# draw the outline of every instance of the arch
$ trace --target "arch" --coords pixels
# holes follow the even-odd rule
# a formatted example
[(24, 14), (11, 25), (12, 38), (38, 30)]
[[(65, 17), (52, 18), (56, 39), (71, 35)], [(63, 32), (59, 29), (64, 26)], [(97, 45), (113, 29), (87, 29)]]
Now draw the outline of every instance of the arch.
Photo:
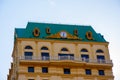
[(68, 49), (66, 48), (62, 48), (61, 51), (68, 51)]
[(96, 53), (104, 53), (104, 51), (100, 49), (98, 49), (97, 48)]
[(24, 50), (25, 49), (34, 49), (30, 46), (25, 46)]
[(43, 50), (48, 50), (48, 48), (44, 46), (40, 49)]
[(88, 50), (84, 48), (80, 50), (82, 51), (80, 52), (88, 52)]

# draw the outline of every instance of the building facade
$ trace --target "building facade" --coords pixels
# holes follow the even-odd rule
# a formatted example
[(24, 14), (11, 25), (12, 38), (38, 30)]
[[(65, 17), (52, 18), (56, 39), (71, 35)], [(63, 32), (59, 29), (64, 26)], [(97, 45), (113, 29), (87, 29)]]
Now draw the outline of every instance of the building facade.
[(17, 28), (15, 29), (14, 38), (14, 47), (12, 55), (13, 61), (11, 64), (11, 68), (8, 75), (8, 80), (114, 80), (114, 77), (112, 71), (113, 64), (110, 58), (108, 46), (109, 44), (100, 33), (96, 33), (96, 31), (90, 26), (77, 25), (59, 24), (44, 23), (28, 22), (27, 27), (25, 28)]

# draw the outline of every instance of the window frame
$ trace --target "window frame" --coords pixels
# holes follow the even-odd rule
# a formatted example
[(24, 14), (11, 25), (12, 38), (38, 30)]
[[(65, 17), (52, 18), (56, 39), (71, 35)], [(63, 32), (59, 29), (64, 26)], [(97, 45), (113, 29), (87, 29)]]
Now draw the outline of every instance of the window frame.
[(105, 75), (105, 71), (103, 70), (98, 70), (98, 74), (101, 76), (104, 76)]
[(34, 67), (28, 67), (28, 72), (34, 73)]
[(34, 49), (30, 46), (25, 46), (24, 50), (25, 49)]
[(103, 53), (105, 52), (101, 49), (97, 49), (96, 52), (97, 53)]
[(63, 69), (64, 73), (65, 74), (71, 74), (71, 72), (70, 68), (65, 68)]
[(41, 50), (49, 50), (48, 47), (43, 46), (42, 48), (41, 46)]
[(86, 76), (87, 75), (92, 75), (92, 73), (91, 69), (85, 69)]
[(42, 67), (42, 73), (48, 73), (48, 67)]
[(85, 48), (83, 48), (79, 51), (82, 52), (87, 52), (89, 51)]

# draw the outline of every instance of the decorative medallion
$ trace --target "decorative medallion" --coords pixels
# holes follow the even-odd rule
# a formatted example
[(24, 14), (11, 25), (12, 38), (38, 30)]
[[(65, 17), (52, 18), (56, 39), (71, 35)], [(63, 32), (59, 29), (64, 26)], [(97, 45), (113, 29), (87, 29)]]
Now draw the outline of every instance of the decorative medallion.
[(82, 40), (82, 39), (74, 35), (72, 35), (69, 33), (65, 31), (61, 31), (55, 34), (51, 34), (51, 35), (46, 37), (46, 38), (57, 39), (62, 39), (60, 38), (64, 39), (77, 40)]
[(60, 34), (61, 38), (67, 38), (67, 33), (65, 31), (61, 31)]

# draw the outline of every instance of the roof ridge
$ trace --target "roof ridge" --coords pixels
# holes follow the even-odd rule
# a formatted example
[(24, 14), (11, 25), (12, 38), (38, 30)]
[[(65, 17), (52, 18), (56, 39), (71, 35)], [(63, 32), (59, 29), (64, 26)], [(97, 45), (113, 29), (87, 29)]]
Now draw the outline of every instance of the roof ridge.
[(82, 25), (72, 24), (60, 23), (55, 23), (43, 22), (28, 22), (28, 25), (30, 23), (39, 24), (43, 24), (56, 25), (61, 25), (66, 26), (64, 25), (69, 26), (77, 26), (80, 27), (78, 26), (85, 27), (91, 27), (91, 25)]

